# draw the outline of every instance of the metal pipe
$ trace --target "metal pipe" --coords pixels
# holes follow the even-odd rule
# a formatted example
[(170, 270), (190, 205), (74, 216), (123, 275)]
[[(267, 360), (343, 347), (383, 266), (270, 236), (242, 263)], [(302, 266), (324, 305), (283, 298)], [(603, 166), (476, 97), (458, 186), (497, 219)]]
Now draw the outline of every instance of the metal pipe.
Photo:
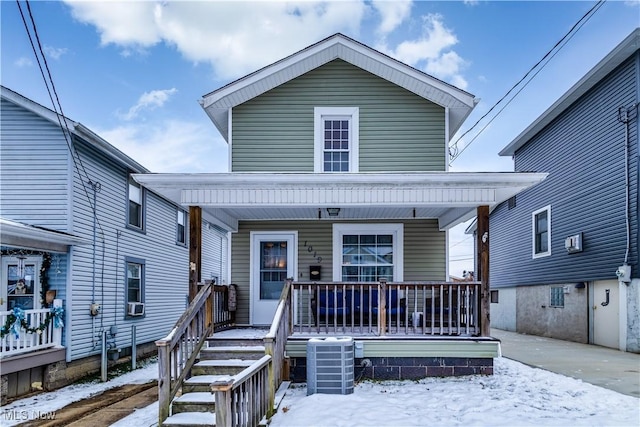
[(103, 330), (102, 336), (102, 340), (101, 363), (101, 381), (106, 383), (107, 379), (107, 331)]
[(131, 359), (131, 369), (134, 370), (136, 369), (137, 352), (136, 347), (137, 346), (136, 341), (136, 326), (132, 324), (131, 329), (132, 342)]

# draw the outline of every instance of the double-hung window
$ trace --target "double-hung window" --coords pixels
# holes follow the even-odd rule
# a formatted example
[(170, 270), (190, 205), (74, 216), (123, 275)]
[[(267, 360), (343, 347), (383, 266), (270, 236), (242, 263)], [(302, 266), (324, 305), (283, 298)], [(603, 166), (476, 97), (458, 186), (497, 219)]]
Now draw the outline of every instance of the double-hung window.
[(338, 281), (361, 282), (376, 282), (383, 278), (389, 281), (401, 281), (403, 276), (403, 224), (333, 224), (334, 267), (334, 280)]
[(314, 172), (335, 173), (357, 172), (359, 167), (358, 147), (359, 143), (359, 107), (315, 107), (314, 112)]
[(186, 245), (186, 212), (181, 209), (177, 209), (176, 236), (176, 242), (181, 245)]
[(141, 230), (144, 230), (144, 194), (142, 186), (134, 181), (132, 177), (129, 177), (128, 188), (128, 200), (127, 223), (129, 227)]
[(551, 206), (547, 206), (532, 213), (532, 244), (533, 242), (532, 252), (533, 258), (543, 257), (551, 255)]
[(126, 299), (125, 306), (128, 307), (127, 312), (128, 315), (132, 315), (131, 309), (129, 308), (132, 303), (145, 303), (145, 261), (141, 259), (126, 257), (125, 260), (125, 287), (126, 285), (125, 295)]

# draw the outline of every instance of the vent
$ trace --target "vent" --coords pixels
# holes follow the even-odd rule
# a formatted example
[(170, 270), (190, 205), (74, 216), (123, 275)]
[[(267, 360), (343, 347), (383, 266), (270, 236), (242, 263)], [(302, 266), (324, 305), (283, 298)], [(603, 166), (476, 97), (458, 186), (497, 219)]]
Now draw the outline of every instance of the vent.
[(144, 303), (128, 303), (128, 309), (127, 314), (130, 316), (140, 316), (144, 315)]
[(310, 339), (307, 344), (307, 395), (318, 393), (331, 394), (352, 394), (354, 389), (354, 340), (350, 337), (329, 337), (324, 339), (316, 338)]

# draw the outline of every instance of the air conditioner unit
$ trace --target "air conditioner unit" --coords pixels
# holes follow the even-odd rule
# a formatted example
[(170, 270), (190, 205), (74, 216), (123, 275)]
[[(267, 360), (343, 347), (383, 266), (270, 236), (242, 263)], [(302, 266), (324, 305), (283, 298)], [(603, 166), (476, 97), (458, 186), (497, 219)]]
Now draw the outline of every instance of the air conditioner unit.
[(326, 338), (311, 338), (307, 344), (307, 396), (315, 393), (334, 394), (352, 394), (354, 390), (354, 340), (350, 337), (330, 337)]
[(133, 303), (129, 302), (131, 303), (128, 303), (128, 310), (127, 314), (130, 316), (140, 316), (144, 315), (145, 304), (137, 302)]

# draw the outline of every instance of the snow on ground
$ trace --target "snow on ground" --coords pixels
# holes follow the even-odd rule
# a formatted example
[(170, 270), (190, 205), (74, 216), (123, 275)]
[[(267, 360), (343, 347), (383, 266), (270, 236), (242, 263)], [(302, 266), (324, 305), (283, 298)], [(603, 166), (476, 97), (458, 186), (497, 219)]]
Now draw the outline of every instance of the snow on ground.
[[(270, 427), (357, 426), (567, 426), (640, 427), (640, 399), (595, 386), (578, 380), (535, 368), (504, 358), (494, 360), (494, 376), (471, 376), (452, 378), (429, 378), (417, 381), (360, 382), (351, 395), (335, 395), (315, 394), (307, 397), (305, 385), (295, 385), (287, 393), (278, 412), (272, 419)], [(35, 410), (44, 413), (57, 410), (72, 402), (89, 397), (106, 389), (128, 383), (143, 383), (157, 378), (158, 367), (155, 363), (104, 383), (96, 382), (74, 385), (55, 391), (16, 401), (2, 408), (0, 416), (10, 411)], [(158, 406), (157, 401), (112, 425), (118, 427), (141, 426), (157, 426)], [(19, 423), (0, 418), (3, 427)]]

